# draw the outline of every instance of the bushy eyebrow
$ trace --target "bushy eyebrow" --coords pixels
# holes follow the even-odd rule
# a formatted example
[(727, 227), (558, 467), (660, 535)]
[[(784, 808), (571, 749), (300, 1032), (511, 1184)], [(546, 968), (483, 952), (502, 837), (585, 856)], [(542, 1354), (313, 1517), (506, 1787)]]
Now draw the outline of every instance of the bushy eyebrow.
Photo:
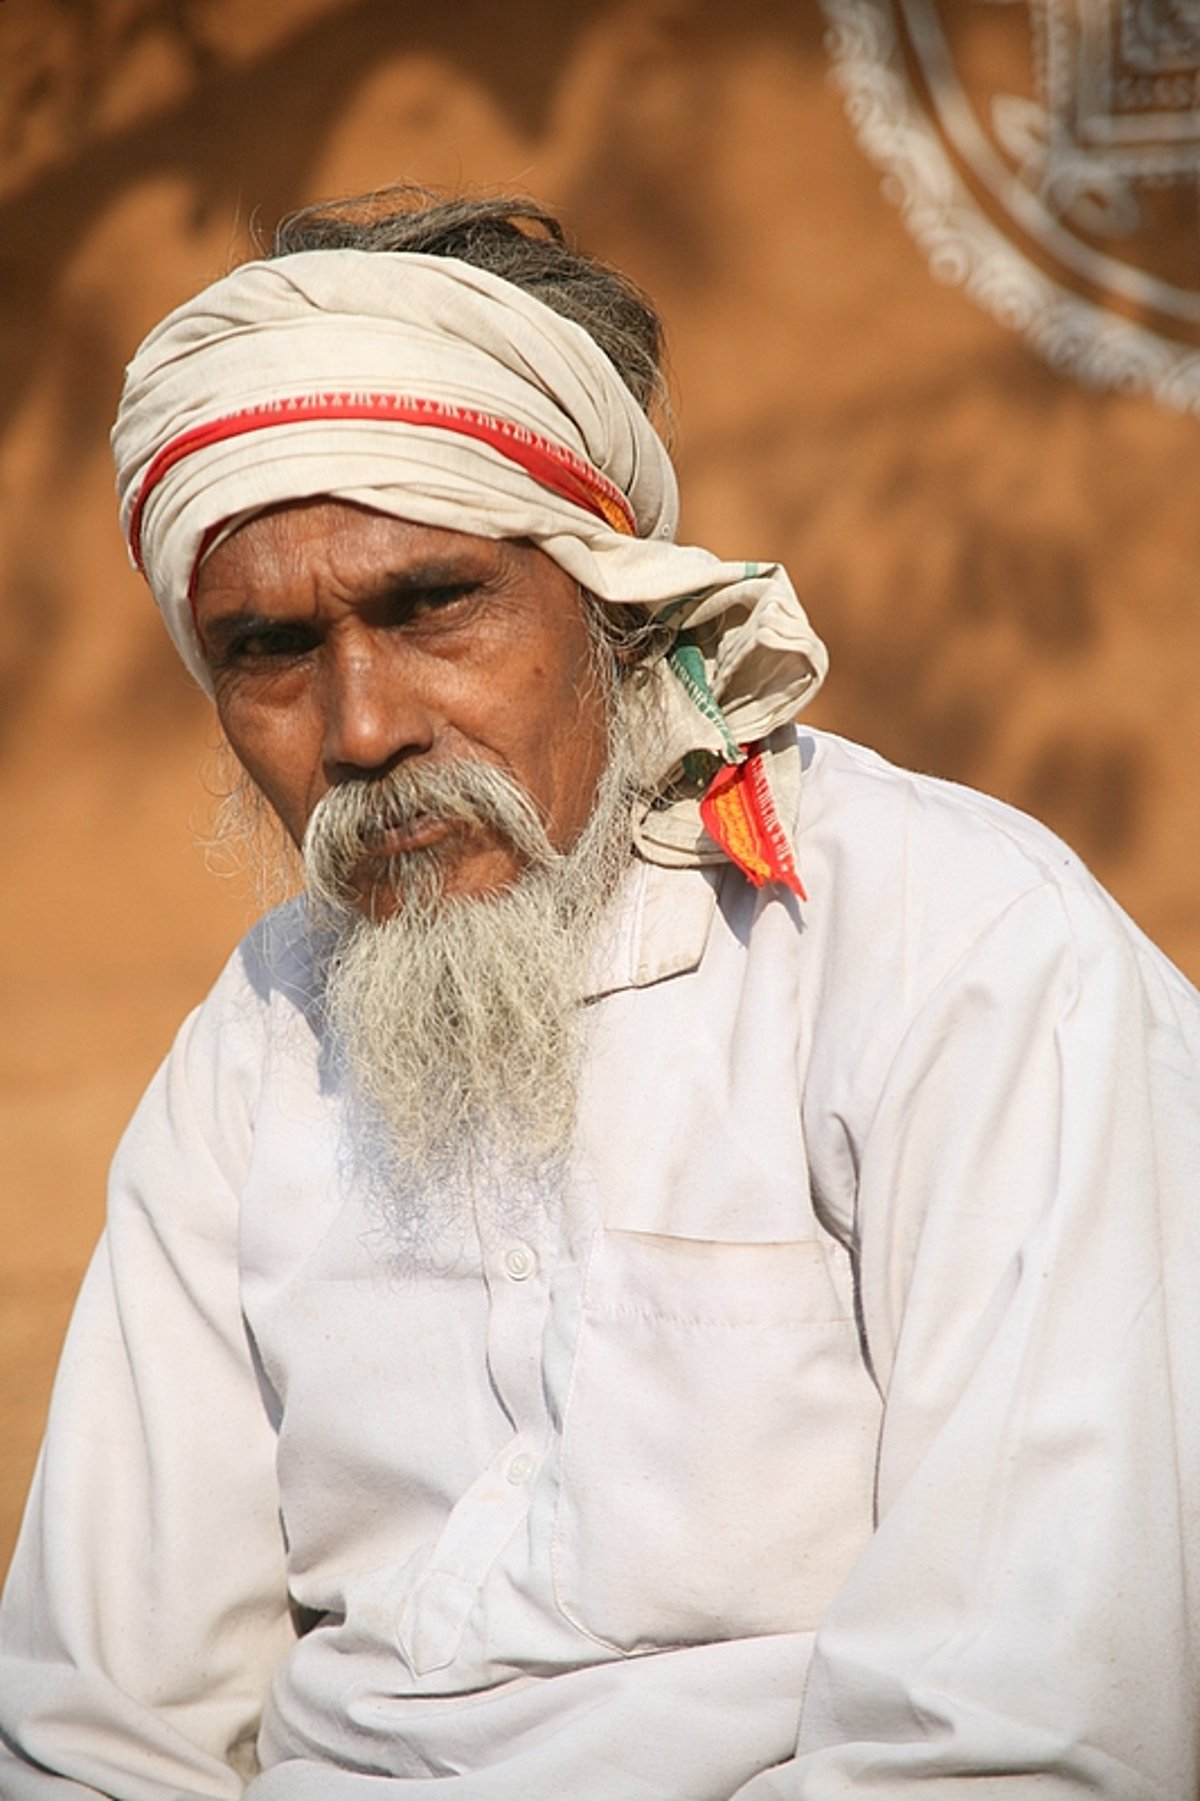
[(355, 589), (354, 604), (363, 616), (388, 605), (459, 590), (483, 589), (494, 583), (500, 571), (497, 565), (489, 563), (485, 568), (469, 557), (434, 557), (393, 570), (381, 571), (377, 578), (365, 581)]
[(497, 572), (493, 564), (484, 569), (468, 555), (432, 556), (399, 569), (383, 571), (375, 584), (364, 584), (363, 595), (421, 592), (440, 587), (454, 586), (468, 582), (483, 582)]
[[(485, 585), (501, 572), (493, 562), (484, 567), (468, 554), (434, 555), (395, 569), (384, 569), (355, 590), (355, 604), (366, 609), (447, 589)], [(197, 618), (196, 627), (205, 655), (220, 654), (237, 635), (276, 630), (282, 625), (302, 623), (298, 618), (265, 611), (251, 604), (233, 607), (227, 612), (217, 612), (202, 625)]]

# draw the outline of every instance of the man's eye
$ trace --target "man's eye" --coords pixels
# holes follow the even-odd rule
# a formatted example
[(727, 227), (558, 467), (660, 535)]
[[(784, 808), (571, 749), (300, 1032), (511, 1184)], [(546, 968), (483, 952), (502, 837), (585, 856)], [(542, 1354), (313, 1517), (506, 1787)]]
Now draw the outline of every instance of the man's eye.
[(254, 625), (234, 633), (221, 648), (220, 660), (227, 667), (248, 667), (290, 660), (305, 654), (313, 648), (316, 640), (311, 628), (304, 625)]

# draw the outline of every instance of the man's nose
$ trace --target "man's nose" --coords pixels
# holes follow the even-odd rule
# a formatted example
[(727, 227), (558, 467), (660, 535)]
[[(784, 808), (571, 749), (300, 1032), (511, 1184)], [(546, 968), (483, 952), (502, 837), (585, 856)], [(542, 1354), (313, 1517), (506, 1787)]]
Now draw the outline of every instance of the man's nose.
[(405, 757), (431, 749), (435, 735), (435, 718), (406, 674), (403, 657), (365, 635), (333, 650), (325, 665), (323, 704), (324, 726), (323, 762), (326, 779), (331, 783), (368, 774), (382, 774)]

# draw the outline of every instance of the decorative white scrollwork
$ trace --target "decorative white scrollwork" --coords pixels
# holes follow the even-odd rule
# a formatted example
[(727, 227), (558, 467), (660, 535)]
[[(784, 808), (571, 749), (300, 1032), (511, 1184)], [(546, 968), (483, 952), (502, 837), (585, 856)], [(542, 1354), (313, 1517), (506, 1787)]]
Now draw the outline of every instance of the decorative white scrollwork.
[(884, 173), (884, 185), (938, 279), (959, 285), (1004, 325), (1021, 333), (1055, 369), (1091, 385), (1150, 393), (1172, 409), (1200, 413), (1200, 4), (1197, 0), (822, 0), (834, 74), (860, 145)]

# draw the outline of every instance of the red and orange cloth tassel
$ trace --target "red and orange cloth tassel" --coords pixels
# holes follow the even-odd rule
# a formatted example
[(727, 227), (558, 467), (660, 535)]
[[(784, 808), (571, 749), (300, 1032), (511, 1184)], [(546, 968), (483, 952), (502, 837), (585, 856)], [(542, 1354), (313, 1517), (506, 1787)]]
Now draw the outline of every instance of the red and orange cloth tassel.
[(753, 746), (748, 746), (744, 760), (718, 769), (700, 802), (700, 816), (707, 832), (754, 886), (769, 882), (779, 882), (804, 900), (808, 899), (798, 874), (788, 839), (779, 821), (767, 777), (763, 754)]

